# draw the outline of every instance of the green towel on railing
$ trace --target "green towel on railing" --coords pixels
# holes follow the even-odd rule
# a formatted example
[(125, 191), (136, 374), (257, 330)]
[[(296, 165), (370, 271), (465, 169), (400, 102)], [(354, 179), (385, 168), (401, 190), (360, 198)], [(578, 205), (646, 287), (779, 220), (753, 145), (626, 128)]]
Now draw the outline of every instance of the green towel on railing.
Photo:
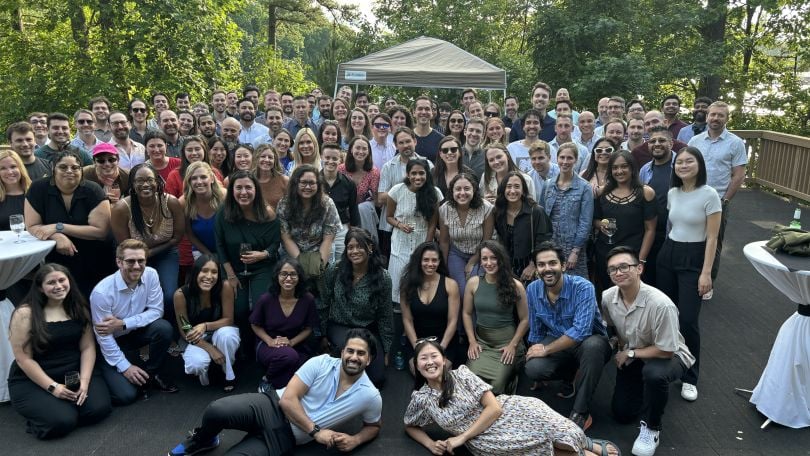
[(791, 228), (781, 225), (776, 225), (773, 230), (774, 234), (772, 238), (765, 245), (773, 251), (780, 251), (791, 255), (802, 256), (810, 256), (810, 233), (801, 229)]

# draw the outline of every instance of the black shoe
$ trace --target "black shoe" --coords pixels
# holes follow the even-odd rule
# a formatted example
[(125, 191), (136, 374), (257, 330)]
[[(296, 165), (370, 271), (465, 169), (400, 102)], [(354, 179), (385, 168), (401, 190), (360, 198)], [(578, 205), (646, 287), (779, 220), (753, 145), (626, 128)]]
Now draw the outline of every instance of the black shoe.
[(189, 433), (189, 437), (183, 442), (178, 445), (168, 453), (168, 456), (191, 456), (206, 451), (214, 449), (220, 445), (220, 439), (218, 435), (214, 436), (209, 442), (199, 442), (196, 437), (197, 428)]
[(591, 415), (586, 412), (585, 414), (582, 414), (572, 411), (569, 417), (569, 419), (575, 423), (579, 427), (584, 431), (588, 430), (592, 424), (593, 420)]
[(168, 393), (175, 393), (179, 392), (179, 389), (170, 379), (164, 378), (158, 375), (154, 375), (151, 380), (151, 386), (156, 389), (160, 390), (161, 392)]

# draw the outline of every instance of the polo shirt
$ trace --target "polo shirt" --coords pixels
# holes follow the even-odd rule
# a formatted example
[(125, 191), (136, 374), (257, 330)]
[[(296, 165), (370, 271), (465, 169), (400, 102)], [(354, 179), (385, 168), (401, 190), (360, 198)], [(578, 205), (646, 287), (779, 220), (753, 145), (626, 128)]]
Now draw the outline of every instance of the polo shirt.
[(581, 342), (588, 337), (595, 334), (607, 335), (595, 297), (595, 290), (590, 281), (579, 276), (562, 274), (563, 285), (559, 297), (555, 303), (551, 303), (546, 293), (546, 286), (542, 279), (535, 280), (527, 286), (527, 297), (530, 329), (528, 339), (530, 343), (540, 343), (548, 336), (558, 338), (565, 335), (577, 342)]
[[(331, 429), (359, 415), (364, 423), (371, 424), (381, 421), (382, 401), (380, 393), (370, 380), (365, 372), (344, 392), (339, 396), (335, 398), (339, 385), (342, 360), (325, 354), (310, 359), (294, 374), (309, 388), (301, 399), (301, 406), (308, 417), (324, 429)], [(291, 423), (292, 430), (298, 445), (304, 444), (313, 440), (308, 434), (308, 430), (304, 430)], [(277, 389), (278, 396), (282, 397), (286, 388)]]

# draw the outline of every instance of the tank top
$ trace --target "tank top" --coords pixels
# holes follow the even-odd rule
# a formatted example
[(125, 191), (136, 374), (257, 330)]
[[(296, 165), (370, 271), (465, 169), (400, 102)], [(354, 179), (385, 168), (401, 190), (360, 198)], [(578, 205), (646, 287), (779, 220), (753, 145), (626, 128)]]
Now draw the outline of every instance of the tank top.
[[(161, 214), (159, 220), (159, 226), (150, 228), (144, 224), (145, 234), (149, 235), (154, 243), (161, 243), (169, 241), (173, 236), (173, 216), (171, 212), (168, 208), (168, 199), (164, 196), (160, 209)], [(130, 216), (128, 224), (131, 238), (146, 242), (147, 239), (137, 230), (132, 217), (132, 210), (128, 200), (123, 198), (123, 200), (130, 210)]]
[(484, 277), (481, 277), (477, 289), (474, 294), (474, 307), (477, 319), (477, 325), (487, 328), (495, 329), (512, 326), (514, 325), (513, 308), (505, 309), (498, 303), (497, 288), (495, 284), (488, 283)]
[(190, 221), (191, 229), (195, 236), (212, 252), (216, 252), (216, 239), (214, 226), (215, 224), (216, 212), (211, 217), (205, 218), (199, 215)]
[[(46, 374), (60, 383), (62, 383), (65, 373), (69, 371), (79, 370), (81, 354), (79, 347), (84, 328), (77, 320), (67, 320), (54, 322), (46, 322), (46, 326), (49, 336), (48, 345), (44, 353), (34, 353), (33, 358)], [(10, 384), (17, 382), (30, 380), (14, 360), (12, 365), (8, 380)]]
[(417, 339), (425, 337), (435, 336), (441, 338), (444, 334), (447, 325), (448, 303), (448, 296), (445, 283), (445, 276), (440, 276), (436, 292), (432, 300), (427, 304), (423, 303), (419, 297), (418, 294), (411, 299), (410, 304)]

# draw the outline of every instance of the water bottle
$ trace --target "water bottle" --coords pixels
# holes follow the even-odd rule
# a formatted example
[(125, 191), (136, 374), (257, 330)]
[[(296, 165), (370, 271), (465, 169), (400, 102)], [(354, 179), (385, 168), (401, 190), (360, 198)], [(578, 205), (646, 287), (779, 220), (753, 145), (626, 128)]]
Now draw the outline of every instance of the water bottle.
[(398, 351), (395, 356), (394, 361), (394, 365), (396, 369), (396, 370), (400, 370), (400, 371), (405, 369), (405, 364), (406, 364), (404, 355), (402, 351)]
[(794, 212), (793, 219), (790, 223), (789, 226), (791, 228), (800, 229), (802, 228), (801, 223), (801, 210), (800, 208), (796, 208)]

